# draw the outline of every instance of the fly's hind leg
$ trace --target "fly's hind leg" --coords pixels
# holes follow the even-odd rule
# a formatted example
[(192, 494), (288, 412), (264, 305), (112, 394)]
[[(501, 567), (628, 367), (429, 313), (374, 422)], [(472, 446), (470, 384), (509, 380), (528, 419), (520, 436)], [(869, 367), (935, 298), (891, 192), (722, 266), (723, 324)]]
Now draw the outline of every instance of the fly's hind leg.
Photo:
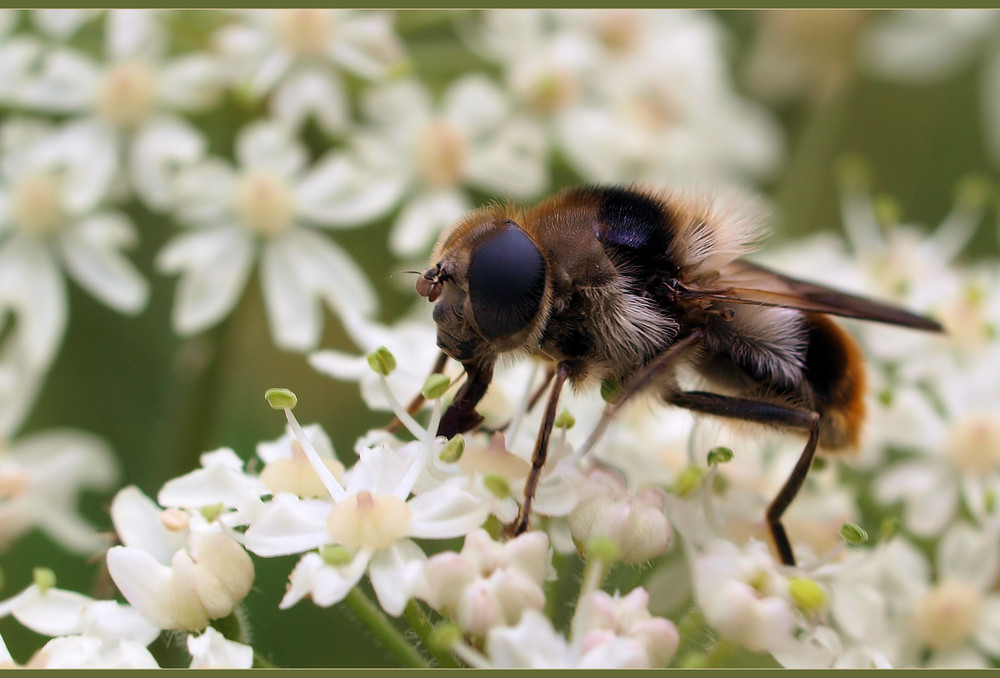
[(785, 483), (767, 507), (766, 520), (772, 540), (782, 562), (787, 565), (795, 565), (795, 558), (785, 530), (781, 522), (781, 517), (799, 492), (806, 478), (815, 455), (819, 439), (819, 414), (755, 400), (731, 397), (705, 392), (679, 392), (666, 395), (666, 399), (672, 404), (700, 413), (753, 422), (789, 429), (804, 431), (808, 434), (808, 440), (797, 462)]

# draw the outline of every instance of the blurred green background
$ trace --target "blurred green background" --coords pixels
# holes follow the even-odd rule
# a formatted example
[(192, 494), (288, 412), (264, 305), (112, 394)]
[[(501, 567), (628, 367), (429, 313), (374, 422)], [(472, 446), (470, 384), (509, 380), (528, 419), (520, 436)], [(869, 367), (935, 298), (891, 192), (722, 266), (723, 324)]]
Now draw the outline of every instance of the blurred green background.
[[(134, 203), (127, 209), (143, 236), (131, 258), (152, 284), (151, 300), (145, 312), (134, 318), (116, 314), (71, 284), (70, 321), (64, 344), (22, 433), (61, 427), (78, 427), (105, 438), (121, 458), (124, 484), (136, 484), (153, 498), (164, 481), (196, 468), (200, 453), (227, 445), (248, 459), (259, 441), (277, 438), (285, 426), (282, 418), (265, 404), (262, 393), (271, 386), (289, 387), (299, 395), (298, 420), (323, 423), (344, 461), (351, 461), (354, 439), (367, 428), (383, 425), (388, 419), (363, 407), (356, 386), (337, 382), (313, 372), (302, 356), (280, 351), (273, 345), (261, 301), (258, 281), (252, 279), (236, 311), (218, 327), (189, 340), (175, 337), (169, 323), (175, 280), (153, 273), (152, 259), (176, 228), (167, 220)], [(759, 188), (773, 199), (776, 240), (841, 227), (835, 167), (844, 154), (859, 156), (870, 166), (874, 192), (895, 197), (906, 221), (936, 226), (952, 206), (956, 182), (973, 173), (994, 178), (996, 171), (984, 146), (980, 101), (981, 63), (978, 59), (953, 76), (933, 85), (906, 86), (868, 78), (852, 69), (834, 92), (822, 100), (801, 98), (773, 107), (786, 133), (788, 158), (772, 182)], [(295, 558), (255, 559), (259, 579), (246, 602), (255, 635), (276, 665), (284, 666), (370, 666), (395, 665), (341, 606), (321, 610), (306, 601), (285, 612), (275, 609)], [(406, 44), (417, 76), (440, 91), (456, 75), (477, 70), (497, 74), (497, 67), (473, 55), (458, 41), (454, 27), (457, 11), (398, 11), (396, 27)], [(100, 565), (68, 557), (44, 537), (32, 533), (0, 557), (7, 596), (29, 584), (33, 566), (45, 565), (55, 570), (61, 587), (101, 595), (111, 590)], [(399, 265), (383, 247), (393, 215), (364, 229), (338, 231), (334, 237), (357, 259), (382, 294), (381, 321), (393, 321), (415, 300), (388, 277)], [(735, 84), (745, 90), (742, 72), (759, 25), (759, 13), (741, 10), (716, 12), (731, 34), (730, 62)], [(217, 109), (194, 119), (210, 138), (214, 151), (228, 153), (240, 121), (257, 113), (233, 98)], [(22, 660), (45, 641), (6, 618), (0, 628), (16, 660)], [(180, 12), (174, 30), (197, 47), (217, 19), (208, 13)], [(994, 209), (968, 248), (978, 257), (997, 254)], [(153, 647), (165, 666), (186, 666), (184, 647), (165, 636)], [(336, 318), (327, 312), (323, 347), (352, 349)], [(88, 496), (87, 514), (95, 525), (110, 529), (107, 496)], [(552, 189), (579, 181), (557, 158)], [(317, 155), (330, 144), (319, 131), (310, 127), (305, 134)]]

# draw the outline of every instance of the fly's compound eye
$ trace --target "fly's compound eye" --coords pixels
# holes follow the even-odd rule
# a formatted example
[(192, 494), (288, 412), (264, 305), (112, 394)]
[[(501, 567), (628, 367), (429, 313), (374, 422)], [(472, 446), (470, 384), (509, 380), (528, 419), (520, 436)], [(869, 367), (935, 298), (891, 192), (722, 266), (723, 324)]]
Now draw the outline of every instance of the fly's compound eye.
[(480, 245), (474, 254), (469, 266), (468, 277), (469, 294), (475, 319), (480, 330), (488, 340), (512, 335), (529, 325), (538, 312), (544, 292), (546, 267), (543, 257), (531, 239), (519, 228), (512, 226)]

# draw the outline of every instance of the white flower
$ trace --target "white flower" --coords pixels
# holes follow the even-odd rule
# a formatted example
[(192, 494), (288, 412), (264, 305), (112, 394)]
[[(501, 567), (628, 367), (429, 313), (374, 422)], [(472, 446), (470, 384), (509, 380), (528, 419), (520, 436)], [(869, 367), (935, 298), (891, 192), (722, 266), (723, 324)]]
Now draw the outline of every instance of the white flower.
[(387, 326), (355, 314), (343, 315), (344, 327), (351, 339), (361, 350), (360, 355), (333, 350), (321, 350), (308, 355), (309, 364), (319, 372), (336, 379), (359, 383), (361, 395), (370, 410), (383, 411), (392, 409), (379, 382), (380, 377), (368, 366), (367, 355), (381, 347), (387, 348), (396, 359), (397, 367), (386, 378), (390, 388), (394, 393), (414, 396), (419, 393), (440, 352), (436, 345), (435, 326), (431, 321), (430, 314), (425, 313), (422, 320), (403, 320)]
[[(319, 606), (329, 606), (341, 601), (367, 571), (380, 604), (391, 615), (400, 615), (408, 599), (422, 586), (424, 553), (413, 538), (442, 539), (462, 535), (479, 526), (486, 519), (486, 510), (476, 498), (465, 490), (463, 478), (455, 478), (410, 498), (410, 492), (436, 446), (415, 441), (397, 450), (381, 445), (361, 451), (358, 463), (348, 471), (346, 488), (341, 486), (325, 466), (316, 468), (329, 492), (328, 499), (302, 499), (287, 493), (278, 494), (245, 533), (246, 547), (263, 558), (305, 552), (291, 575), (289, 587), (279, 606), (286, 609), (308, 595)], [(297, 429), (295, 435), (314, 465), (322, 461)], [(295, 421), (287, 411), (290, 424)]]
[(446, 90), (440, 104), (434, 104), (427, 88), (414, 79), (388, 84), (367, 92), (361, 103), (367, 122), (350, 140), (355, 151), (385, 190), (405, 192), (404, 204), (390, 234), (390, 249), (400, 256), (424, 255), (442, 230), (470, 210), (464, 186), (472, 186), (491, 193), (505, 193), (517, 198), (537, 196), (547, 185), (545, 165), (546, 144), (539, 127), (516, 113), (506, 93), (486, 77), (474, 74), (458, 79)]
[(195, 669), (220, 668), (238, 668), (247, 669), (252, 667), (253, 661), (253, 648), (247, 645), (226, 639), (222, 634), (212, 627), (207, 627), (203, 633), (197, 636), (191, 634), (187, 638), (187, 648), (192, 657), (190, 668)]
[(577, 482), (578, 502), (567, 518), (575, 540), (584, 545), (589, 539), (599, 536), (610, 540), (619, 546), (621, 560), (632, 564), (651, 560), (666, 551), (671, 542), (671, 529), (665, 513), (667, 499), (666, 492), (660, 488), (650, 487), (632, 497), (626, 490), (624, 480), (619, 473), (596, 467)]
[[(263, 442), (257, 445), (257, 454), (265, 463), (259, 474), (260, 480), (274, 496), (282, 492), (291, 493), (303, 498), (326, 497), (328, 493), (321, 477), (317, 474), (301, 444), (295, 437), (294, 432), (289, 428), (283, 436), (272, 442)], [(342, 482), (345, 471), (343, 464), (338, 460), (328, 436), (320, 425), (303, 426), (304, 432), (319, 455), (324, 465), (338, 482)]]
[(19, 105), (34, 110), (84, 116), (73, 123), (73, 128), (111, 162), (113, 172), (125, 164), (131, 186), (151, 208), (161, 210), (171, 204), (170, 178), (175, 165), (190, 162), (203, 155), (206, 142), (200, 133), (173, 113), (204, 110), (215, 103), (221, 87), (218, 67), (210, 56), (204, 53), (189, 53), (167, 60), (166, 28), (160, 23), (163, 14), (146, 10), (119, 10), (104, 15), (104, 47), (106, 64), (67, 47), (46, 50), (38, 57), (37, 78), (28, 78), (14, 95)]
[(749, 541), (742, 550), (729, 541), (717, 540), (708, 544), (694, 559), (691, 566), (694, 582), (695, 601), (704, 613), (708, 623), (717, 630), (723, 639), (739, 644), (754, 652), (782, 648), (788, 644), (796, 627), (796, 618), (788, 594), (788, 581), (778, 570), (778, 564), (770, 554), (766, 545), (757, 541)]
[(484, 530), (479, 529), (467, 534), (461, 553), (447, 552), (434, 555), (423, 565), (428, 591), (422, 595), (436, 609), (456, 621), (466, 633), (484, 637), (492, 627), (515, 625), (527, 609), (542, 611), (545, 603), (545, 595), (542, 586), (547, 574), (549, 561), (548, 539), (542, 532), (527, 532), (503, 544), (493, 541)]
[(116, 530), (124, 545), (113, 547), (107, 554), (108, 571), (122, 594), (149, 622), (161, 629), (180, 629), (192, 631), (204, 629), (210, 620), (227, 616), (247, 595), (253, 583), (254, 571), (251, 559), (240, 544), (223, 532), (208, 529), (192, 530), (191, 515), (178, 509), (161, 510), (132, 485), (119, 492), (112, 503), (111, 511)]
[(764, 176), (775, 169), (783, 154), (779, 129), (766, 112), (736, 94), (728, 78), (721, 27), (709, 13), (681, 10), (520, 11), (483, 13), (484, 27), (469, 36), (469, 43), (504, 67), (509, 88), (539, 120), (548, 122), (550, 133), (576, 171), (589, 181), (612, 182), (644, 180), (659, 182), (719, 181), (720, 176), (736, 179)]
[(0, 545), (6, 546), (31, 529), (38, 528), (66, 550), (85, 555), (92, 555), (108, 545), (108, 539), (82, 518), (78, 508), (79, 495), (86, 489), (99, 491), (109, 489), (118, 480), (119, 470), (113, 453), (104, 441), (88, 433), (68, 429), (38, 432), (11, 442), (0, 441)]
[(584, 647), (600, 644), (606, 641), (607, 631), (616, 637), (637, 640), (644, 646), (648, 655), (647, 665), (651, 667), (666, 667), (675, 654), (679, 643), (679, 635), (676, 627), (671, 621), (650, 615), (648, 608), (649, 596), (645, 589), (638, 587), (624, 597), (617, 593), (613, 596), (599, 590), (588, 593), (578, 602), (572, 625), (574, 638), (582, 636), (582, 643)]
[(193, 515), (198, 524), (198, 529), (208, 528), (207, 524), (202, 523), (202, 512), (207, 509), (211, 510), (212, 520), (229, 529), (249, 523), (259, 512), (263, 505), (260, 498), (268, 492), (264, 479), (245, 473), (243, 469), (243, 462), (234, 451), (228, 448), (222, 448), (216, 451), (203, 453), (200, 457), (201, 468), (167, 481), (156, 496), (160, 506), (185, 509)]
[(158, 668), (157, 662), (145, 648), (159, 636), (160, 630), (146, 622), (135, 609), (110, 600), (98, 601), (81, 594), (56, 588), (43, 588), (34, 584), (12, 598), (0, 603), (0, 616), (10, 615), (23, 625), (37, 633), (52, 637), (29, 661), (27, 666), (34, 668)]
[(347, 128), (350, 106), (341, 71), (353, 73), (370, 80), (380, 80), (402, 67), (405, 58), (402, 42), (393, 34), (391, 13), (366, 10), (314, 9), (244, 10), (240, 22), (223, 27), (215, 36), (226, 77), (234, 83), (247, 86), (253, 95), (260, 97), (269, 96), (271, 113), (297, 129), (311, 115), (321, 128), (330, 133), (341, 133)]
[(190, 230), (172, 239), (157, 256), (156, 266), (163, 273), (181, 273), (173, 314), (174, 330), (187, 336), (218, 323), (238, 302), (259, 252), (261, 284), (275, 342), (282, 348), (299, 351), (314, 348), (320, 339), (323, 303), (339, 314), (370, 313), (377, 307), (374, 293), (359, 267), (333, 241), (318, 234), (313, 226), (342, 227), (360, 224), (389, 208), (391, 200), (370, 174), (360, 171), (341, 155), (329, 154), (309, 168), (307, 149), (278, 121), (259, 121), (241, 130), (236, 142), (236, 167), (214, 158), (178, 172), (176, 215)]
[(496, 668), (560, 668), (564, 669), (603, 668), (649, 668), (649, 656), (642, 641), (609, 633), (599, 637), (595, 634), (588, 638), (588, 643), (575, 637), (572, 644), (553, 629), (551, 623), (544, 615), (534, 610), (526, 610), (517, 626), (510, 627), (495, 627), (486, 639), (486, 653), (488, 659), (475, 659), (466, 652), (462, 656), (474, 666)]
[(60, 267), (100, 301), (121, 312), (135, 314), (143, 309), (149, 296), (147, 283), (120, 251), (136, 244), (136, 232), (130, 220), (122, 213), (103, 209), (102, 204), (109, 190), (113, 161), (72, 125), (53, 130), (40, 123), (14, 118), (0, 128), (0, 306), (12, 309), (24, 324), (22, 351), (32, 369), (46, 370), (62, 339), (68, 313), (67, 293)]

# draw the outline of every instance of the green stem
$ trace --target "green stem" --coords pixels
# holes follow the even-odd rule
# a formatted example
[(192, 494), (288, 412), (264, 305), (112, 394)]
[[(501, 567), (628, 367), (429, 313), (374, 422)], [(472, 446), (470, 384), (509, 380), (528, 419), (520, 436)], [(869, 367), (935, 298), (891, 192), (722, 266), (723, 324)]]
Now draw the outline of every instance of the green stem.
[(450, 652), (443, 650), (430, 641), (433, 627), (419, 603), (411, 599), (404, 610), (404, 615), (428, 650), (437, 662), (439, 667), (446, 668), (457, 668), (461, 665)]
[(681, 661), (680, 668), (719, 668), (724, 661), (729, 657), (738, 649), (739, 645), (723, 640), (717, 640), (713, 647), (703, 654), (695, 653), (690, 654)]
[(255, 650), (254, 651), (252, 668), (279, 668), (278, 666)]
[(354, 613), (361, 621), (384, 646), (388, 650), (399, 659), (404, 668), (429, 668), (428, 662), (424, 658), (406, 639), (403, 635), (392, 623), (381, 609), (361, 592), (358, 588), (354, 586), (344, 600)]

